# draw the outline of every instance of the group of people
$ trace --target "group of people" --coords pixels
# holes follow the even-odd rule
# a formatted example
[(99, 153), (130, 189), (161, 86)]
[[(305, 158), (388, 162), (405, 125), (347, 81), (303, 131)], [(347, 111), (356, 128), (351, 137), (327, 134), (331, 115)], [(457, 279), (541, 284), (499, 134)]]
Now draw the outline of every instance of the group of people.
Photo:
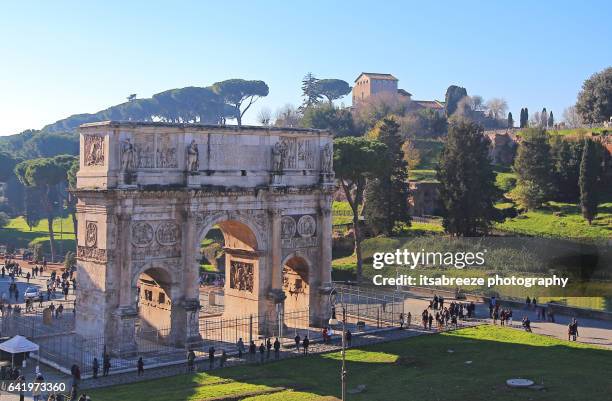
[[(445, 300), (442, 296), (434, 295), (433, 299), (430, 302), (428, 308), (424, 309), (421, 315), (421, 323), (424, 329), (432, 330), (433, 326), (433, 323), (435, 319), (437, 329), (440, 330), (450, 325), (456, 328), (458, 325), (458, 320), (473, 317), (475, 313), (475, 306), (474, 302), (466, 303), (457, 302), (453, 301), (445, 307)], [(404, 324), (403, 319), (403, 314), (400, 314), (400, 325), (403, 329)], [(408, 320), (408, 326), (410, 323), (410, 317)]]

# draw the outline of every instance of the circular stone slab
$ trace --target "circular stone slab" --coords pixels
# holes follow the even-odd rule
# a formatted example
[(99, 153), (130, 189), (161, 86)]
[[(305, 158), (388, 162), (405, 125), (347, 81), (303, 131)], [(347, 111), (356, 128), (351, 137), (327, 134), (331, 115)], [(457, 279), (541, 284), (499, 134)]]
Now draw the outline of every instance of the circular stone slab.
[(520, 388), (526, 388), (531, 386), (535, 383), (531, 380), (519, 378), (515, 378), (517, 379), (509, 379), (505, 382), (509, 387)]

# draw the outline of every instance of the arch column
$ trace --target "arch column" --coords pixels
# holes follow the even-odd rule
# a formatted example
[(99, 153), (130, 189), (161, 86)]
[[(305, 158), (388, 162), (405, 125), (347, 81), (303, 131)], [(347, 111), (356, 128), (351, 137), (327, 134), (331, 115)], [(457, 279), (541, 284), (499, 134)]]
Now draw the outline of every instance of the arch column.
[(201, 336), (199, 332), (199, 312), (200, 308), (199, 291), (199, 239), (196, 224), (196, 213), (190, 210), (186, 210), (183, 214), (183, 232), (182, 255), (184, 268), (182, 272), (182, 283), (177, 283), (181, 290), (176, 292), (172, 297), (171, 320), (172, 333), (171, 334), (173, 341), (177, 346), (184, 346), (187, 344), (195, 344), (201, 342)]
[(132, 275), (130, 226), (132, 219), (130, 213), (122, 213), (118, 215), (118, 229), (117, 240), (120, 248), (118, 264), (119, 287), (118, 288), (119, 295), (118, 306), (112, 313), (114, 330), (106, 333), (106, 337), (111, 339), (111, 352), (116, 355), (127, 355), (137, 353), (137, 345), (135, 337), (136, 322), (138, 318), (138, 311), (136, 305), (136, 300), (132, 295)]

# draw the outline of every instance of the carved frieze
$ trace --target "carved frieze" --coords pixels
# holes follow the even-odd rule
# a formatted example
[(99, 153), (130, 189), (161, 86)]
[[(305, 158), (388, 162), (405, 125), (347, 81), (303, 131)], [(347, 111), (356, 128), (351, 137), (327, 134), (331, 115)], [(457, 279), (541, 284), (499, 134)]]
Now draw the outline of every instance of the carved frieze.
[(317, 246), (317, 242), (316, 229), (317, 225), (316, 220), (313, 215), (304, 214), (306, 215), (287, 216), (283, 216), (281, 220), (281, 242), (283, 248), (301, 248)]
[(303, 215), (298, 221), (297, 226), (297, 230), (300, 236), (304, 238), (306, 237), (310, 237), (314, 235), (316, 230), (316, 222), (314, 218), (310, 215)]
[(179, 240), (180, 232), (179, 227), (177, 223), (172, 221), (161, 223), (157, 229), (156, 234), (157, 241), (162, 245), (172, 245), (176, 244)]
[(132, 236), (132, 260), (181, 257), (181, 233), (180, 226), (173, 220), (169, 221), (149, 222), (139, 221), (132, 224), (131, 232)]
[(131, 235), (132, 239), (132, 244), (139, 247), (144, 247), (150, 244), (153, 240), (153, 228), (150, 223), (144, 222), (137, 222), (132, 225)]
[(157, 168), (177, 168), (178, 166), (177, 152), (176, 147), (173, 143), (171, 135), (161, 135), (158, 137), (157, 156)]
[(103, 263), (107, 261), (107, 249), (99, 249), (95, 247), (83, 246), (77, 246), (77, 258), (81, 260), (91, 261)]
[(95, 222), (90, 221), (86, 221), (86, 226), (85, 245), (88, 247), (93, 248), (97, 247), (98, 236), (97, 235), (97, 223)]
[(294, 219), (290, 216), (283, 216), (281, 219), (281, 238), (284, 239), (289, 239), (294, 237), (296, 232), (296, 223)]
[(230, 288), (236, 289), (242, 291), (253, 292), (254, 278), (254, 264), (233, 260), (230, 263)]
[(84, 138), (84, 162), (85, 166), (103, 166), (105, 161), (104, 140), (104, 136), (94, 135), (86, 135)]

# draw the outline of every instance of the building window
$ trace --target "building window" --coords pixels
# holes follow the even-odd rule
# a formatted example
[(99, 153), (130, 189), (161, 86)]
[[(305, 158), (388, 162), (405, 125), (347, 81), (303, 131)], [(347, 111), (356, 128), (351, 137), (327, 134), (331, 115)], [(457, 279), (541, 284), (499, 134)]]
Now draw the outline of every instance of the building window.
[(150, 290), (145, 290), (144, 292), (144, 296), (145, 300), (150, 301), (152, 301), (152, 291)]
[(165, 294), (162, 292), (161, 291), (158, 295), (158, 303), (161, 304), (165, 304)]

